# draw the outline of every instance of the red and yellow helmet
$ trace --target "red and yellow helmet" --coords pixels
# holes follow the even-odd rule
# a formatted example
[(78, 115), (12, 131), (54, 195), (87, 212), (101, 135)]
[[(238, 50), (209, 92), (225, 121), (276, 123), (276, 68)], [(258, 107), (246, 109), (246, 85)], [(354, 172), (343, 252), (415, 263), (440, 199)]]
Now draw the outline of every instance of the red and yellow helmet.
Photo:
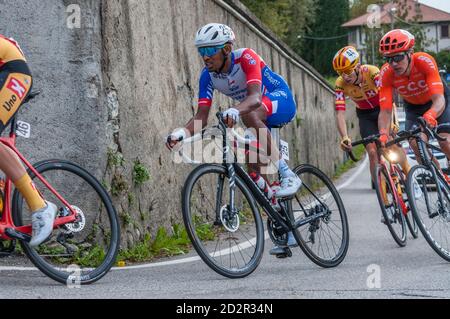
[(389, 55), (404, 52), (409, 50), (413, 48), (415, 44), (415, 37), (409, 32), (405, 30), (401, 29), (394, 29), (385, 34), (380, 41), (379, 51), (383, 55)]
[(333, 67), (335, 71), (339, 74), (345, 73), (348, 74), (352, 73), (353, 71), (359, 63), (360, 59), (360, 56), (356, 49), (352, 46), (346, 46), (337, 52), (333, 60)]

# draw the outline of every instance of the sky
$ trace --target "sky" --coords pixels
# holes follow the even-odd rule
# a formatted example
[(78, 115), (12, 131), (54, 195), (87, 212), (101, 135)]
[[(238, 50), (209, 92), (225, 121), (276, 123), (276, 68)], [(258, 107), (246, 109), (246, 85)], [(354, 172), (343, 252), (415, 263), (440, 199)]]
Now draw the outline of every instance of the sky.
[(430, 6), (450, 13), (450, 0), (419, 0), (419, 2)]

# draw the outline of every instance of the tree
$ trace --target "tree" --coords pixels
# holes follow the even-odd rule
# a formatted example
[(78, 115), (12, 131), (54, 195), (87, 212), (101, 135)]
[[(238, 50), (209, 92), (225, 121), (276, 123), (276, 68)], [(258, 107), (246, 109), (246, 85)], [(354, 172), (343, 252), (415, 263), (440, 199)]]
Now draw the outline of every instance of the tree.
[(245, 5), (266, 25), (276, 34), (282, 38), (286, 36), (291, 22), (289, 12), (291, 5), (290, 0), (279, 0), (275, 1), (271, 0), (242, 0), (241, 2)]
[(347, 39), (346, 35), (348, 31), (340, 26), (348, 20), (349, 16), (349, 0), (317, 0), (316, 15), (315, 21), (310, 25), (306, 34), (306, 38), (302, 50), (302, 56), (319, 71), (323, 75), (333, 74), (332, 61), (334, 55), (339, 49), (347, 44)]
[(432, 55), (435, 59), (440, 69), (444, 69), (448, 71), (450, 71), (450, 52), (445, 50), (437, 53), (433, 52), (429, 52), (427, 51), (428, 54)]
[(242, 3), (246, 5), (258, 18), (278, 36), (288, 44), (292, 49), (298, 53), (300, 53), (304, 41), (298, 37), (306, 33), (307, 26), (313, 23), (315, 15), (315, 0), (242, 0)]
[(373, 0), (354, 0), (352, 6), (351, 4), (350, 13), (350, 17), (348, 18), (352, 19), (356, 18), (367, 13), (367, 9), (369, 5), (376, 4), (384, 4), (390, 1), (386, 0), (377, 0), (379, 1)]

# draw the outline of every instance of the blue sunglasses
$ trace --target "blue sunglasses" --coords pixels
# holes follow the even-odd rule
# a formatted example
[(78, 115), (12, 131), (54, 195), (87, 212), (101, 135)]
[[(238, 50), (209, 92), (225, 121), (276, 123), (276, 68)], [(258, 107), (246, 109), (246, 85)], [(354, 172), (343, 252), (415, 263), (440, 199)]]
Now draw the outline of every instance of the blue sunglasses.
[(209, 47), (204, 47), (198, 48), (198, 50), (199, 54), (203, 57), (208, 56), (206, 57), (211, 57), (217, 54), (219, 51), (225, 47), (225, 45), (221, 45), (223, 46)]

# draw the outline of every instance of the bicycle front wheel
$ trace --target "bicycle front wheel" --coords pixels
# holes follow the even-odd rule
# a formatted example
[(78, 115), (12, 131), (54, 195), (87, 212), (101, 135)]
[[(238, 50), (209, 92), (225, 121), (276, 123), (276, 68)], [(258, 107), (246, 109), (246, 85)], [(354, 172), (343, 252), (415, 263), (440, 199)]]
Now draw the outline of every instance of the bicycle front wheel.
[[(429, 244), (437, 254), (447, 261), (450, 261), (450, 190), (447, 183), (439, 180), (439, 178), (434, 176), (430, 169), (422, 165), (417, 165), (411, 169), (408, 175), (407, 184), (408, 195), (412, 212), (423, 235)], [(440, 187), (441, 193), (437, 192)]]
[(289, 206), (291, 217), (294, 223), (303, 219), (312, 217), (318, 214), (322, 214), (323, 216), (307, 224), (296, 229), (293, 233), (300, 247), (309, 259), (318, 265), (325, 268), (337, 267), (344, 259), (348, 250), (349, 240), (349, 233), (347, 216), (343, 202), (338, 192), (329, 178), (324, 173), (314, 166), (308, 165), (302, 165), (293, 170), (304, 183), (293, 199), (290, 201)]
[[(30, 247), (27, 243), (21, 242), (22, 249), (36, 267), (49, 277), (61, 283), (71, 285), (78, 285), (90, 284), (102, 278), (112, 267), (116, 259), (120, 241), (120, 228), (118, 218), (109, 196), (97, 179), (84, 169), (73, 163), (65, 161), (53, 160), (36, 164), (35, 168), (44, 178), (74, 209), (77, 213), (77, 222), (66, 224), (54, 230), (50, 237), (42, 244), (35, 248)], [(16, 189), (13, 196), (12, 209), (12, 214), (15, 226), (31, 225), (31, 214), (21, 195)], [(59, 209), (57, 213), (58, 217), (68, 216), (69, 210), (57, 198), (33, 173), (29, 173), (37, 188), (46, 200), (55, 204)]]
[(405, 217), (401, 208), (396, 198), (397, 190), (393, 188), (390, 182), (390, 174), (384, 165), (377, 165), (375, 169), (375, 175), (376, 179), (375, 186), (378, 200), (384, 219), (389, 231), (397, 244), (401, 247), (406, 246), (407, 236), (407, 227)]
[(250, 190), (240, 178), (236, 175), (235, 211), (230, 211), (230, 194), (229, 181), (226, 168), (222, 166), (206, 164), (198, 167), (187, 177), (182, 193), (182, 210), (185, 226), (192, 243), (198, 254), (209, 267), (218, 273), (229, 278), (244, 278), (253, 272), (259, 264), (262, 257), (264, 246), (264, 233), (263, 222)]

